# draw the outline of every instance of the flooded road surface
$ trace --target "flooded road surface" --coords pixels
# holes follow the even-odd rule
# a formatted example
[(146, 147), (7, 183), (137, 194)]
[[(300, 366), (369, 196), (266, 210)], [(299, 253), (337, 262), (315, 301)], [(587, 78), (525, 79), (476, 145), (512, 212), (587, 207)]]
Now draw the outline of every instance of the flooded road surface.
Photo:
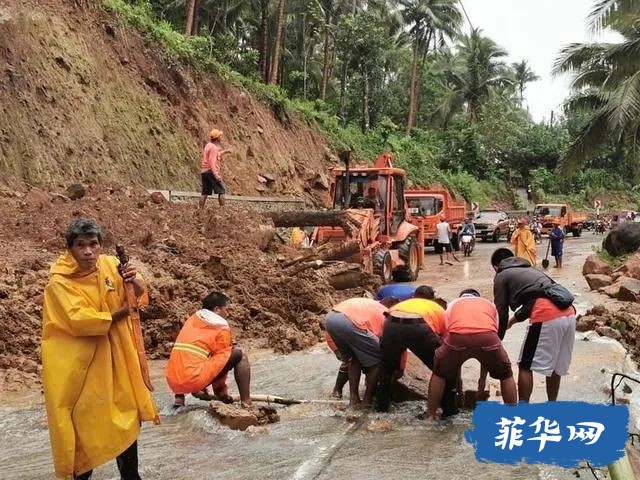
[[(464, 439), (464, 431), (471, 427), (471, 412), (465, 412), (452, 421), (427, 424), (421, 417), (425, 407), (424, 402), (409, 402), (394, 406), (390, 414), (369, 413), (347, 422), (344, 411), (327, 404), (304, 404), (280, 409), (281, 422), (250, 432), (233, 431), (221, 426), (207, 414), (206, 404), (188, 396), (186, 409), (175, 415), (170, 408), (172, 397), (162, 376), (163, 362), (153, 362), (155, 396), (163, 413), (161, 426), (145, 425), (139, 440), (141, 475), (145, 480), (194, 479), (337, 479), (341, 478), (386, 480), (399, 479), (511, 479), (575, 479), (575, 471), (546, 466), (525, 465), (513, 466), (480, 463), (475, 460), (473, 448)], [(3, 480), (54, 479), (44, 409), (39, 392), (31, 392), (21, 398), (7, 399), (0, 408), (0, 427), (3, 443), (0, 453), (0, 476)], [(252, 393), (310, 399), (326, 399), (332, 387), (339, 362), (322, 344), (313, 349), (284, 356), (258, 352), (252, 358)], [(563, 379), (559, 399), (607, 402), (606, 388), (614, 371), (632, 372), (633, 367), (619, 343), (591, 334), (579, 334), (575, 347), (571, 374)], [(435, 255), (426, 257), (430, 267), (421, 275), (420, 282), (435, 286), (439, 294), (449, 300), (465, 287), (474, 286), (489, 296), (493, 275), (487, 259), (496, 245), (480, 243), (472, 258), (458, 265), (439, 267)], [(590, 233), (586, 238), (567, 241), (567, 268), (561, 272), (550, 270), (551, 274), (579, 294), (581, 308), (603, 299), (587, 291), (579, 271), (594, 242)], [(526, 326), (518, 325), (508, 332), (505, 344), (513, 363), (516, 359)], [(463, 373), (466, 388), (474, 388), (480, 366), (473, 360), (465, 365)], [(94, 478), (100, 480), (119, 478), (112, 462), (96, 470)], [(545, 401), (544, 378), (536, 376), (532, 402)], [(492, 400), (496, 400), (496, 383), (491, 381)], [(387, 431), (376, 431), (380, 423), (387, 423)], [(589, 478), (584, 470), (580, 477)]]

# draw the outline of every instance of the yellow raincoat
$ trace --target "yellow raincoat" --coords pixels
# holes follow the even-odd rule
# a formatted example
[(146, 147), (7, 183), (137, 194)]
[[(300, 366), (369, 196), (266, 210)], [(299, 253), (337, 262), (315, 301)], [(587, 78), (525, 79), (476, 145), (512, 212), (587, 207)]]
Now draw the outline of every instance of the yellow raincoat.
[(529, 261), (533, 267), (536, 267), (537, 261), (536, 254), (537, 256), (537, 250), (534, 236), (529, 227), (525, 226), (524, 228), (517, 228), (513, 234), (510, 242), (514, 245), (516, 256), (523, 258)]
[(99, 255), (97, 271), (84, 276), (77, 276), (77, 262), (68, 252), (57, 259), (50, 271), (50, 277), (44, 297), (42, 346), (43, 384), (55, 470), (58, 478), (72, 479), (74, 474), (83, 473), (117, 457), (138, 438), (141, 420), (159, 422), (157, 408), (143, 381), (128, 319), (112, 322), (111, 313), (121, 307), (125, 298), (122, 280), (117, 270), (118, 260), (114, 257)]

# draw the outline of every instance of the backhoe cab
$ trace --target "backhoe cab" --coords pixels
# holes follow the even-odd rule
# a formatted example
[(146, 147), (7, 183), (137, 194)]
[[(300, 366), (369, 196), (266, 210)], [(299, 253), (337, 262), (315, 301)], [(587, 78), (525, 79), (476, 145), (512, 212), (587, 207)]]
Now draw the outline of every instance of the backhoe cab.
[(344, 228), (324, 226), (315, 228), (313, 239), (317, 243), (350, 241), (354, 239), (359, 239), (360, 251), (349, 260), (362, 263), (365, 271), (379, 275), (386, 284), (393, 279), (397, 281), (413, 281), (417, 279), (419, 271), (424, 261), (423, 247), (424, 243), (423, 229), (407, 221), (408, 213), (404, 195), (406, 174), (404, 170), (393, 167), (391, 153), (382, 153), (372, 167), (362, 164), (351, 165), (349, 153), (347, 153), (340, 156), (345, 166), (332, 169), (331, 190), (334, 211), (343, 211), (353, 225), (358, 226), (354, 231), (346, 232)]

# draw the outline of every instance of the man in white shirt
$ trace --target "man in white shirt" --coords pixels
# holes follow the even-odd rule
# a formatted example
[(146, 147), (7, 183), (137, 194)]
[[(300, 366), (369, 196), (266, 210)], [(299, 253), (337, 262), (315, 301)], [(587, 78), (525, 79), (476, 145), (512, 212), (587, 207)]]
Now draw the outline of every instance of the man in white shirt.
[(440, 255), (441, 265), (445, 264), (443, 256), (443, 253), (446, 252), (446, 264), (453, 265), (449, 258), (450, 253), (457, 262), (458, 260), (453, 252), (450, 240), (451, 230), (449, 225), (446, 221), (445, 215), (440, 217), (440, 222), (436, 226), (436, 242), (435, 246), (436, 252)]

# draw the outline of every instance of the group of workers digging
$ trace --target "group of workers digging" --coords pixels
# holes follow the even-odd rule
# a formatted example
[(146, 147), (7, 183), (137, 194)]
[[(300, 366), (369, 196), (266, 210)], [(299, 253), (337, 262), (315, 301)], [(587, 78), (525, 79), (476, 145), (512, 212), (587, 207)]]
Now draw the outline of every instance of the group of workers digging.
[[(514, 256), (510, 249), (500, 248), (492, 254), (491, 263), (496, 273), (494, 280), (494, 302), (482, 298), (479, 292), (472, 288), (463, 290), (458, 298), (447, 305), (429, 286), (389, 285), (378, 291), (377, 299), (355, 298), (340, 302), (327, 314), (325, 322), (327, 343), (342, 361), (332, 396), (341, 398), (342, 388), (348, 379), (351, 406), (372, 406), (375, 394), (377, 410), (389, 410), (392, 380), (401, 376), (406, 364), (406, 351), (410, 351), (432, 371), (428, 392), (427, 418), (434, 419), (438, 408), (442, 409), (442, 418), (457, 414), (456, 389), (461, 389), (460, 368), (469, 358), (479, 360), (481, 368), (477, 394), (484, 394), (487, 374), (500, 381), (503, 401), (507, 404), (516, 404), (518, 400), (529, 402), (533, 387), (533, 371), (546, 376), (547, 400), (555, 401), (558, 395), (561, 376), (566, 375), (570, 366), (575, 335), (576, 318), (572, 295), (525, 259)], [(519, 354), (517, 389), (513, 376), (510, 360), (501, 342), (507, 330), (516, 323), (529, 320), (526, 336)], [(359, 383), (361, 372), (365, 373), (365, 389), (363, 399), (359, 395)], [(516, 313), (509, 319), (509, 309)]]
[[(378, 409), (388, 410), (391, 382), (404, 368), (408, 349), (434, 372), (429, 386), (428, 417), (433, 419), (440, 404), (443, 417), (457, 413), (455, 397), (461, 365), (471, 357), (480, 361), (483, 369), (477, 389), (484, 391), (486, 372), (501, 382), (503, 400), (510, 404), (530, 400), (534, 371), (546, 375), (548, 400), (556, 400), (561, 376), (567, 373), (571, 359), (575, 328), (575, 311), (566, 297), (561, 308), (563, 289), (525, 260), (502, 248), (493, 253), (491, 262), (496, 271), (494, 303), (480, 297), (477, 291), (469, 288), (447, 306), (430, 287), (392, 286), (380, 291), (378, 299), (354, 298), (336, 305), (326, 316), (327, 339), (342, 362), (333, 395), (340, 396), (345, 382), (350, 383), (350, 404), (359, 405), (359, 381), (362, 370), (367, 380), (362, 404), (371, 405), (377, 390)], [(92, 219), (74, 219), (66, 231), (66, 252), (53, 263), (44, 296), (42, 344), (43, 384), (56, 477), (66, 480), (90, 479), (94, 468), (115, 458), (122, 480), (139, 480), (137, 439), (142, 421), (160, 422), (157, 407), (150, 393), (133, 336), (132, 308), (149, 303), (145, 281), (132, 265), (119, 263), (117, 258), (102, 254), (102, 234), (100, 226)], [(175, 396), (174, 405), (183, 406), (186, 393), (205, 400), (214, 398), (228, 403), (234, 401), (227, 391), (226, 376), (233, 369), (243, 407), (251, 406), (249, 363), (245, 352), (234, 346), (225, 313), (229, 300), (222, 292), (212, 292), (203, 299), (202, 307), (186, 320), (174, 344), (164, 375)], [(513, 323), (528, 319), (530, 324), (519, 358), (518, 395), (508, 356), (500, 342)], [(125, 294), (125, 285), (133, 285), (133, 299)], [(509, 308), (517, 313), (510, 320)]]

